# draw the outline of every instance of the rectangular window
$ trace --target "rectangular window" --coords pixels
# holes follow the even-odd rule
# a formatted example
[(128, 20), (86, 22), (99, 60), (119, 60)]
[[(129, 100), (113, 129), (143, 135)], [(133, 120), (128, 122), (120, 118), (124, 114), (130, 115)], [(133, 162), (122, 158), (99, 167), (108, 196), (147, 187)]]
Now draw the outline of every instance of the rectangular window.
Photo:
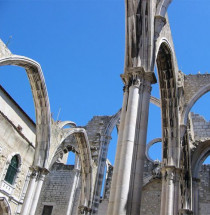
[(43, 210), (42, 215), (51, 215), (52, 214), (53, 206), (45, 205), (44, 206)]

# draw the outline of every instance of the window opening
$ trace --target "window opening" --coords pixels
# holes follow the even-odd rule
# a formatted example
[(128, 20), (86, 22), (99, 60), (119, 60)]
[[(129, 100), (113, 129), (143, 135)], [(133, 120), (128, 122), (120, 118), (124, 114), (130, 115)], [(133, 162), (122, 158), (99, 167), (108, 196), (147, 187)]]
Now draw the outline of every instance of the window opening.
[(18, 171), (19, 162), (18, 161), (18, 156), (16, 155), (14, 156), (13, 157), (9, 166), (5, 177), (5, 181), (6, 181), (10, 184), (14, 184), (15, 179)]
[(51, 215), (52, 214), (53, 206), (45, 205), (44, 206), (43, 210), (42, 215)]

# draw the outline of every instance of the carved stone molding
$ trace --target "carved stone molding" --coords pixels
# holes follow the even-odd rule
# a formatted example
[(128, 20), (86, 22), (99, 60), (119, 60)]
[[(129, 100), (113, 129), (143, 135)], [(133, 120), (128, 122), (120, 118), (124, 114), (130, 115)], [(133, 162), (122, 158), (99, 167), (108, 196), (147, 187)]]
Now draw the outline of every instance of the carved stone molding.
[(143, 67), (139, 67), (129, 68), (127, 67), (124, 74), (121, 74), (121, 77), (126, 87), (128, 86), (128, 87), (132, 85), (138, 87), (140, 87), (141, 83), (147, 83), (153, 84), (157, 82), (154, 72), (145, 72), (144, 68)]
[(157, 40), (159, 36), (162, 29), (166, 23), (166, 18), (159, 15), (158, 15), (156, 16), (155, 17), (155, 30), (154, 34), (155, 32), (154, 39)]

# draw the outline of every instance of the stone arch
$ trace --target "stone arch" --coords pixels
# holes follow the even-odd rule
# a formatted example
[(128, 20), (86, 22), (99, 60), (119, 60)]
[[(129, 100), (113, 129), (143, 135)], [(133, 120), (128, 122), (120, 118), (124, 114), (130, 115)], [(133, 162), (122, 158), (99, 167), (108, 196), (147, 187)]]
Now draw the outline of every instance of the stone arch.
[(167, 9), (169, 5), (172, 1), (173, 0), (160, 0), (158, 6), (157, 4), (156, 16), (160, 16), (165, 17), (167, 10)]
[(193, 153), (192, 158), (192, 173), (193, 187), (192, 191), (193, 197), (193, 212), (196, 214), (200, 213), (199, 212), (199, 185), (200, 181), (199, 176), (199, 172), (203, 163), (205, 160), (210, 154), (210, 140), (206, 140), (205, 142), (200, 142)]
[(51, 119), (49, 99), (43, 73), (40, 65), (35, 61), (29, 58), (23, 56), (13, 55), (12, 56), (3, 58), (0, 59), (0, 66), (9, 65), (14, 65), (19, 66), (25, 68), (30, 84), (32, 92), (35, 107), (36, 117), (36, 141), (34, 161), (33, 164), (34, 166), (48, 168), (48, 155), (50, 144), (50, 135)]
[(186, 105), (183, 111), (182, 118), (182, 124), (185, 125), (187, 124), (188, 116), (189, 113), (194, 104), (205, 94), (210, 91), (210, 84), (207, 85), (203, 87), (199, 90), (194, 95)]
[(68, 125), (71, 127), (76, 127), (76, 123), (75, 123), (71, 121), (61, 121), (63, 122), (59, 122), (58, 126), (61, 128), (62, 128)]
[(63, 150), (61, 146), (65, 139), (72, 135), (74, 135), (76, 139), (77, 143), (77, 146), (76, 151), (79, 158), (80, 158), (81, 168), (82, 186), (81, 197), (80, 201), (81, 205), (80, 209), (85, 211), (90, 209), (89, 208), (91, 207), (92, 193), (92, 161), (90, 147), (88, 139), (88, 137), (84, 128), (67, 128), (69, 129), (64, 129), (65, 131), (60, 141), (60, 143), (55, 151), (54, 155), (51, 161), (50, 166), (50, 168), (57, 159), (56, 156), (58, 153), (62, 153)]
[(151, 160), (151, 157), (149, 155), (149, 151), (150, 147), (156, 143), (161, 142), (162, 142), (162, 138), (156, 138), (152, 140), (146, 145), (146, 151), (145, 152), (146, 156), (149, 161), (154, 162), (152, 158)]
[(100, 193), (101, 191), (104, 174), (104, 171), (106, 163), (108, 148), (111, 135), (112, 132), (114, 128), (118, 123), (120, 119), (121, 112), (121, 108), (111, 119), (104, 130), (103, 134), (102, 134), (100, 142), (101, 142), (100, 150), (98, 158), (98, 168), (96, 178), (93, 197), (94, 195), (93, 204), (93, 214), (97, 213), (99, 201), (100, 201)]
[(160, 92), (161, 100), (162, 124), (162, 130), (163, 158), (163, 162), (169, 165), (176, 165), (178, 162), (178, 158), (173, 157), (173, 150), (177, 150), (175, 149), (178, 148), (178, 141), (176, 137), (178, 137), (178, 102), (177, 93), (176, 78), (175, 63), (174, 59), (173, 52), (169, 44), (164, 41), (159, 46), (159, 50), (158, 50), (156, 59), (159, 81)]
[(194, 152), (192, 158), (192, 175), (194, 178), (198, 178), (199, 176), (199, 171), (201, 166), (205, 160), (210, 154), (210, 140), (206, 140), (205, 142), (200, 142)]
[(11, 215), (11, 211), (10, 206), (7, 200), (5, 199), (7, 198), (1, 197), (0, 198), (0, 214), (5, 215)]

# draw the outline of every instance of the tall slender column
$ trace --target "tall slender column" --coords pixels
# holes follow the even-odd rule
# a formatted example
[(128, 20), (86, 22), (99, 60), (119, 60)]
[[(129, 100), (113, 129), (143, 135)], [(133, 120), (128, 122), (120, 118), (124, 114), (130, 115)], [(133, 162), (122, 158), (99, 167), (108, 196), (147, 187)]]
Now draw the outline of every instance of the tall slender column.
[(175, 166), (164, 166), (162, 169), (162, 186), (161, 203), (161, 215), (175, 215), (174, 212), (174, 194), (175, 186), (176, 170)]
[(80, 171), (80, 167), (79, 156), (76, 155), (74, 169), (75, 174), (74, 177), (72, 185), (72, 187), (70, 195), (69, 202), (66, 215), (74, 215), (72, 214), (73, 212), (74, 198), (76, 194), (76, 190), (79, 182)]
[(129, 209), (129, 213), (127, 214), (134, 215), (139, 215), (140, 213), (141, 193), (142, 187), (144, 166), (145, 154), (146, 143), (147, 131), (148, 120), (149, 108), (151, 89), (151, 85), (150, 81), (144, 79), (142, 82), (143, 83), (140, 87), (139, 95), (140, 93), (140, 95), (138, 107), (138, 114), (136, 126), (135, 144), (133, 154), (133, 159), (132, 170), (130, 188), (130, 192), (129, 202), (130, 200)]
[(28, 188), (26, 194), (23, 205), (22, 209), (22, 213), (20, 214), (24, 215), (28, 215), (29, 214), (28, 212), (31, 205), (32, 199), (34, 194), (35, 186), (36, 188), (36, 184), (37, 170), (36, 172), (33, 168), (32, 171), (32, 172), (30, 176), (30, 180)]
[(113, 215), (125, 215), (127, 211), (128, 201), (129, 188), (130, 180), (131, 167), (132, 163), (133, 152), (135, 133), (136, 123), (138, 108), (139, 95), (140, 77), (134, 73), (131, 73), (131, 76), (129, 77), (130, 81), (128, 104), (127, 109), (124, 128), (123, 139), (122, 144), (120, 166), (117, 181), (115, 200), (114, 211)]
[(29, 213), (30, 215), (34, 215), (35, 214), (38, 203), (38, 202), (40, 195), (42, 187), (46, 174), (48, 174), (48, 170), (47, 170), (44, 168), (40, 169), (39, 168), (39, 172), (37, 178), (37, 184), (33, 199), (32, 203), (31, 208), (29, 211)]
[(121, 156), (120, 158), (121, 153), (122, 143), (124, 126), (125, 122), (126, 111), (127, 107), (128, 95), (128, 87), (129, 86), (125, 85), (124, 90), (123, 104), (122, 107), (120, 119), (119, 133), (118, 137), (117, 148), (114, 165), (114, 168), (112, 178), (110, 193), (109, 202), (108, 206), (107, 215), (109, 215), (113, 214), (114, 198), (115, 198), (116, 190), (117, 176), (119, 172), (119, 167)]
[(199, 187), (200, 179), (196, 178), (193, 178), (193, 209), (194, 215), (199, 215)]

